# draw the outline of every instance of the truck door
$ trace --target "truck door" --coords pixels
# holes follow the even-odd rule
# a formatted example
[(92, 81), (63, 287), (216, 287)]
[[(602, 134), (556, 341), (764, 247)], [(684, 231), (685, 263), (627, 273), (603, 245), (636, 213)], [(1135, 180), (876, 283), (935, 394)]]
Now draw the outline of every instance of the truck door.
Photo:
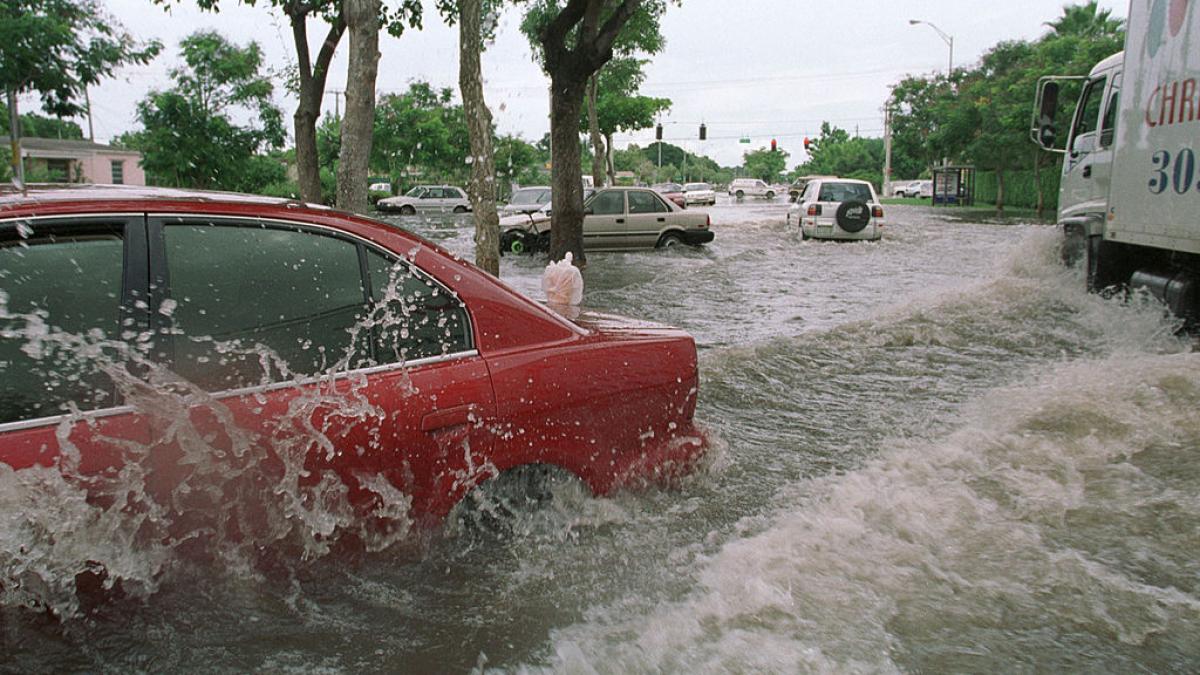
[[(1109, 178), (1111, 174), (1111, 154), (1112, 136), (1108, 137), (1108, 146), (1101, 147), (1100, 131), (1101, 119), (1108, 88), (1109, 72), (1094, 78), (1087, 83), (1074, 119), (1065, 161), (1061, 189), (1062, 218), (1095, 212), (1103, 212)], [(1097, 173), (1103, 173), (1103, 180), (1097, 180)]]

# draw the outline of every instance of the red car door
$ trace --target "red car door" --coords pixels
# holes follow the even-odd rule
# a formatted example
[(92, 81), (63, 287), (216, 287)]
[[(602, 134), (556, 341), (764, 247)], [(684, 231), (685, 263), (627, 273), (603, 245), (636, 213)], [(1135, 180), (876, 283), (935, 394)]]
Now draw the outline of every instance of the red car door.
[[(261, 505), (243, 518), (258, 536), (275, 536), (301, 523), (307, 532), (326, 538), (335, 528), (375, 524), (372, 536), (395, 534), (426, 514), (441, 515), (449, 508), (449, 495), (473, 472), (485, 471), (490, 440), (482, 422), (495, 414), (492, 389), (485, 365), (475, 350), (468, 312), (453, 294), (389, 252), (338, 231), (299, 224), (240, 219), (172, 217), (150, 219), (152, 272), (158, 301), (173, 307), (169, 316), (160, 315), (165, 358), (182, 378), (213, 397), (198, 396), (183, 419), (163, 434), (178, 459), (187, 458), (190, 445), (223, 461), (212, 463), (208, 477), (223, 481), (230, 465), (249, 474), (232, 492), (241, 494), (248, 482), (262, 482), (279, 503)], [(208, 457), (185, 459), (189, 471)], [(230, 483), (216, 492), (227, 499)], [(364, 512), (379, 519), (358, 519)]]
[(137, 491), (134, 477), (125, 477), (129, 484), (122, 486), (115, 470), (126, 458), (144, 453), (149, 443), (147, 422), (126, 405), (126, 393), (137, 390), (135, 377), (129, 373), (131, 351), (126, 340), (144, 334), (146, 278), (145, 223), (141, 214), (101, 214), (53, 218), (29, 218), (0, 221), (0, 461), (17, 470), (60, 463), (67, 476), (92, 475), (93, 496), (117, 494), (124, 487)]

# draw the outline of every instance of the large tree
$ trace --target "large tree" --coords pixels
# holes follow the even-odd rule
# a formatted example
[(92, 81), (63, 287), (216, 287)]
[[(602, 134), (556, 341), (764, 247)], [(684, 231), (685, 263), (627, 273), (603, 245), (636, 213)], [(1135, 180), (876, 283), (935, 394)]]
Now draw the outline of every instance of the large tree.
[(636, 93), (644, 78), (643, 67), (646, 61), (631, 57), (616, 57), (592, 77), (589, 86), (587, 112), (581, 121), (581, 130), (590, 134), (594, 150), (593, 175), (597, 185), (603, 184), (605, 173), (610, 183), (615, 180), (615, 168), (613, 162), (613, 137), (615, 133), (635, 131), (652, 126), (658, 113), (669, 108), (671, 104), (670, 99), (643, 96)]
[(580, 165), (579, 122), (585, 92), (590, 78), (613, 58), (615, 44), (635, 14), (642, 12), (656, 20), (666, 9), (666, 0), (528, 0), (530, 7), (521, 28), (536, 44), (541, 64), (551, 80), (551, 134), (553, 146), (551, 260), (560, 260), (570, 251), (576, 263), (582, 266), (586, 262), (582, 238), (583, 202), (582, 171)]
[[(180, 48), (184, 66), (171, 70), (174, 85), (166, 91), (152, 91), (138, 106), (138, 118), (144, 128), (122, 137), (122, 143), (139, 149), (143, 154), (142, 165), (153, 183), (194, 188), (252, 191), (282, 178), (283, 169), (276, 161), (259, 156), (260, 152), (281, 146), (286, 138), (282, 113), (272, 100), (273, 85), (269, 77), (262, 73), (262, 54), (256, 42), (243, 47), (230, 43), (217, 32), (197, 32), (182, 40)], [(253, 124), (238, 125), (234, 119), (255, 119)]]
[(340, 147), (337, 177), (337, 207), (344, 210), (362, 213), (370, 207), (367, 188), (374, 122), (375, 98), (375, 84), (378, 70), (379, 50), (379, 16), (381, 4), (379, 0), (343, 0), (343, 11), (350, 36), (345, 115), (341, 127), (342, 141)]
[(753, 177), (769, 182), (778, 181), (786, 166), (788, 153), (782, 149), (772, 150), (764, 147), (757, 150), (744, 152), (744, 167), (747, 174)]
[[(296, 60), (294, 87), (299, 101), (293, 117), (296, 153), (295, 157), (301, 198), (311, 202), (321, 202), (321, 185), (316, 136), (316, 132), (330, 64), (347, 26), (343, 0), (261, 0), (280, 10), (288, 19), (291, 26)], [(407, 27), (421, 27), (422, 7), (419, 0), (399, 0), (394, 8), (379, 4), (380, 25), (385, 26), (390, 34), (399, 37)], [(328, 24), (314, 60), (308, 32), (309, 19), (319, 19)], [(196, 0), (197, 5), (204, 10), (219, 11), (221, 0)], [(185, 0), (152, 0), (156, 3), (168, 6)], [(243, 4), (255, 7), (260, 0), (236, 0)]]
[(131, 63), (146, 63), (158, 53), (160, 46), (156, 41), (140, 46), (110, 17), (105, 14), (96, 0), (5, 0), (0, 7), (0, 86), (4, 86), (8, 105), (13, 171), (18, 178), (24, 175), (20, 155), (20, 117), (17, 97), (22, 93), (35, 92), (40, 95), (43, 111), (59, 117), (71, 117), (80, 114), (87, 87), (110, 75), (120, 65)]

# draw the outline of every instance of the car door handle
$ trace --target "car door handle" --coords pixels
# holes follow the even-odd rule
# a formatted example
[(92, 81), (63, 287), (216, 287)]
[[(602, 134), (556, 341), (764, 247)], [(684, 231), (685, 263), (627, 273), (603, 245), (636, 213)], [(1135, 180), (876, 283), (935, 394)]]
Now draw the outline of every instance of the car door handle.
[(1092, 165), (1085, 165), (1082, 170), (1082, 176), (1085, 178), (1089, 178), (1092, 173)]
[(618, 224), (623, 224), (625, 221), (625, 219), (623, 218), (618, 218), (614, 221)]
[(431, 412), (424, 415), (421, 421), (421, 432), (431, 432), (450, 427), (468, 424), (477, 409), (477, 405), (469, 404)]

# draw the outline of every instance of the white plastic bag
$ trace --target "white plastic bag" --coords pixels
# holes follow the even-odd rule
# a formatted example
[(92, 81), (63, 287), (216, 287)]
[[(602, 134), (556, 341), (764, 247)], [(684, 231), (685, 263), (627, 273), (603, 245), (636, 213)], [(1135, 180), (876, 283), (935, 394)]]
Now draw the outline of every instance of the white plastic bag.
[(579, 305), (582, 300), (583, 288), (583, 280), (579, 269), (572, 264), (572, 252), (567, 252), (563, 260), (550, 263), (545, 269), (542, 280), (542, 286), (547, 298), (547, 302), (551, 304), (570, 305)]

